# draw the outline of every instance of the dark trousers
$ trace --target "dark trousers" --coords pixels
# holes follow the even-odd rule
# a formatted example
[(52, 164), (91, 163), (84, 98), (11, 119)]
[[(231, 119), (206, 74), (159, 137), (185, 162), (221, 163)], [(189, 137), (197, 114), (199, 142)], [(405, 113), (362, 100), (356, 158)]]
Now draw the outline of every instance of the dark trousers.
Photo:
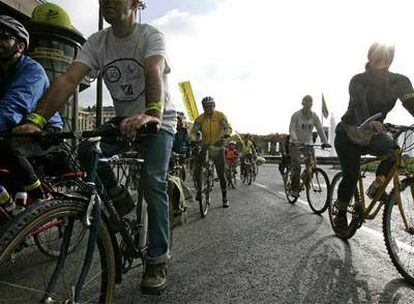
[[(38, 179), (32, 164), (29, 160), (31, 158), (35, 158), (43, 156), (49, 153), (54, 147), (52, 144), (46, 142), (42, 143), (34, 142), (24, 142), (14, 139), (10, 139), (0, 142), (0, 167), (9, 170), (13, 188), (17, 191), (21, 191), (25, 189), (25, 187), (33, 185)], [(50, 127), (45, 130), (51, 133), (57, 133), (61, 132), (61, 129)]]
[(368, 154), (376, 156), (387, 156), (387, 159), (381, 162), (377, 168), (376, 175), (380, 175), (387, 176), (395, 162), (392, 152), (397, 147), (389, 136), (384, 133), (378, 133), (373, 136), (369, 146), (361, 146), (356, 144), (349, 138), (342, 125), (342, 123), (339, 123), (336, 129), (335, 146), (341, 166), (343, 177), (338, 189), (338, 200), (344, 204), (348, 204), (354, 193), (359, 177), (360, 161), (361, 155), (365, 155)]

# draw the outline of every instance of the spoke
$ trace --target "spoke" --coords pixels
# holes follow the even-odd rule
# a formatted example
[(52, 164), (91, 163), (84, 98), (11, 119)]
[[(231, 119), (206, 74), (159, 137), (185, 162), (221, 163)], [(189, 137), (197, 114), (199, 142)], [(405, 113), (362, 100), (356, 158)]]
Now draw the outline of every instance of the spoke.
[(44, 291), (28, 287), (20, 285), (7, 282), (3, 281), (0, 281), (0, 285), (4, 285), (7, 286), (24, 290), (29, 291), (43, 295), (44, 293)]

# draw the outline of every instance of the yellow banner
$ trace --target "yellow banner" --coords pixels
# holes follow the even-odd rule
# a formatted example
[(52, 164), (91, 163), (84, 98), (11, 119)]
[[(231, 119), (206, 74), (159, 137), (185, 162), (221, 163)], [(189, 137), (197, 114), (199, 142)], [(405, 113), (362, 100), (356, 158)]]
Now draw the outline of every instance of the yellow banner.
[(196, 103), (191, 85), (189, 81), (185, 81), (187, 82), (182, 82), (178, 84), (182, 93), (184, 103), (187, 113), (189, 117), (190, 121), (194, 121), (199, 115), (199, 112)]

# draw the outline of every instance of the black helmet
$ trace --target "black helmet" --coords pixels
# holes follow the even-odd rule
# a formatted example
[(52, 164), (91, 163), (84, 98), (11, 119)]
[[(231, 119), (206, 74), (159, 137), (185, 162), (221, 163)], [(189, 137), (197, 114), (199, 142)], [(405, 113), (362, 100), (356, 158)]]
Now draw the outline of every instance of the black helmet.
[(208, 105), (212, 105), (215, 106), (215, 102), (213, 97), (209, 96), (207, 96), (203, 98), (202, 101), (202, 106), (204, 107)]
[(6, 15), (0, 15), (0, 27), (4, 27), (12, 32), (20, 42), (24, 42), (26, 46), (26, 50), (29, 46), (30, 41), (29, 37), (29, 34), (25, 27), (18, 21), (11, 17)]

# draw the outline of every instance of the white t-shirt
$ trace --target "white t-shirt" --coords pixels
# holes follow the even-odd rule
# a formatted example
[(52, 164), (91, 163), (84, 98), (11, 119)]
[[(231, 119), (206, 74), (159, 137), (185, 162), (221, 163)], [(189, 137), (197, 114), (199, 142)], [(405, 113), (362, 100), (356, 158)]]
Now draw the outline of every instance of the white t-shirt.
[(315, 112), (311, 111), (310, 116), (305, 116), (302, 110), (299, 110), (292, 115), (290, 125), (289, 131), (290, 135), (290, 143), (299, 143), (309, 145), (313, 144), (312, 132), (315, 126), (320, 137), (322, 142), (326, 144), (328, 141), (322, 127), (320, 120)]
[(132, 34), (125, 38), (119, 38), (114, 35), (111, 26), (90, 36), (79, 53), (75, 61), (85, 64), (91, 69), (89, 75), (92, 78), (96, 78), (101, 75), (112, 97), (114, 105), (115, 111), (117, 117), (129, 117), (145, 111), (145, 83), (144, 62), (146, 58), (156, 55), (160, 55), (164, 57), (166, 61), (166, 68), (163, 76), (164, 84), (164, 110), (161, 128), (168, 131), (175, 133), (176, 129), (176, 110), (170, 99), (167, 79), (167, 75), (170, 71), (167, 58), (164, 35), (152, 26), (145, 24), (137, 24)]

